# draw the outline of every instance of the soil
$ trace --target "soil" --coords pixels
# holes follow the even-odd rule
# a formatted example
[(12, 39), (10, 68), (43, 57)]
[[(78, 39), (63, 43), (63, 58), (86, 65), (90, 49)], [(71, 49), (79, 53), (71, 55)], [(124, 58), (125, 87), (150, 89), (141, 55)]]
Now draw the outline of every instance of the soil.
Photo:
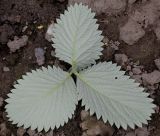
[[(6, 99), (8, 94), (13, 87), (13, 85), (17, 79), (21, 78), (21, 76), (32, 69), (35, 69), (41, 67), (37, 64), (35, 56), (34, 49), (38, 47), (45, 49), (45, 62), (44, 66), (52, 65), (58, 60), (51, 55), (51, 51), (55, 51), (52, 46), (45, 38), (45, 35), (48, 25), (58, 17), (66, 9), (67, 5), (67, 1), (61, 2), (57, 0), (0, 0), (0, 97)], [(124, 53), (135, 61), (139, 61), (143, 65), (145, 66), (145, 70), (152, 71), (157, 68), (155, 67), (154, 60), (160, 56), (160, 42), (156, 40), (156, 36), (152, 30), (150, 30), (150, 27), (146, 28), (146, 35), (133, 45), (127, 45), (126, 43), (119, 39), (119, 26), (124, 23), (127, 19), (129, 15), (127, 11), (124, 11), (116, 15), (109, 16), (102, 14), (97, 16), (100, 29), (103, 30), (103, 35), (108, 37), (111, 40), (120, 42), (120, 49), (115, 53)], [(79, 105), (72, 120), (71, 120), (63, 127), (59, 129), (54, 131), (54, 136), (57, 136), (63, 132), (65, 136), (82, 136), (82, 131), (79, 126), (80, 122), (80, 112), (83, 108)], [(10, 53), (7, 43), (9, 40), (13, 40), (15, 35), (16, 36), (20, 37), (26, 34), (29, 38), (28, 43), (25, 47), (21, 48), (14, 53)], [(4, 103), (0, 110), (0, 123), (6, 123), (9, 133), (5, 134), (8, 136), (12, 134), (16, 135), (17, 131), (17, 127), (13, 125), (7, 121), (6, 115), (4, 107), (6, 103)], [(160, 117), (158, 114), (154, 114), (151, 120), (148, 125), (155, 128), (151, 135), (152, 136), (160, 136)], [(160, 106), (160, 90), (157, 90), (155, 97), (155, 103)], [(65, 68), (69, 68), (65, 63), (58, 61), (58, 64)], [(4, 67), (8, 67), (10, 71), (4, 72), (3, 70)], [(104, 50), (102, 60), (108, 55)], [(106, 59), (115, 61), (113, 55)], [(141, 2), (137, 1), (137, 5), (141, 4)], [(27, 26), (26, 30), (24, 32), (23, 29)]]

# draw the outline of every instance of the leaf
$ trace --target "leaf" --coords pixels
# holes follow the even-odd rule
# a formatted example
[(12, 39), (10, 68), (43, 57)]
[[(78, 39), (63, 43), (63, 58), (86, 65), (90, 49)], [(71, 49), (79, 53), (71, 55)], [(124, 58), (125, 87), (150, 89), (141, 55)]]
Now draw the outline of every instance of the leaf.
[(95, 60), (98, 59), (101, 54), (102, 48), (101, 46), (103, 45), (101, 41), (103, 38), (103, 36), (101, 36), (101, 31), (97, 30), (99, 25), (97, 24), (96, 23), (97, 19), (94, 19), (95, 13), (92, 13), (90, 8), (89, 10), (88, 7), (81, 4), (75, 4), (74, 6), (70, 6), (64, 13), (60, 15), (60, 19), (57, 19), (57, 24), (55, 24), (55, 26), (53, 30), (53, 34), (54, 38), (52, 39), (54, 43), (52, 47), (55, 47), (56, 57), (57, 57), (61, 60), (67, 62), (73, 66), (76, 66), (81, 68), (89, 65), (95, 63)]
[(150, 94), (143, 92), (143, 87), (139, 87), (139, 83), (135, 83), (135, 81), (127, 76), (124, 75), (125, 71), (120, 71), (120, 66), (116, 66), (116, 65), (109, 62), (108, 63), (104, 62), (105, 63), (100, 63), (92, 67), (87, 69), (80, 73), (76, 73), (77, 77), (78, 77), (77, 82), (77, 89), (79, 93), (79, 99), (82, 99), (82, 105), (85, 105), (86, 110), (90, 109), (91, 116), (94, 112), (95, 112), (97, 116), (98, 120), (101, 116), (105, 123), (107, 120), (112, 126), (115, 122), (115, 124), (118, 128), (121, 126), (125, 129), (126, 129), (128, 124), (133, 129), (136, 125), (141, 127), (142, 123), (147, 124), (146, 120), (150, 120), (150, 114), (154, 112), (153, 108), (156, 106), (152, 103), (152, 99), (146, 97)]
[(77, 102), (77, 95), (75, 83), (69, 73), (63, 71), (59, 68), (53, 67), (48, 67), (48, 69), (43, 67), (42, 70), (39, 69), (35, 71), (32, 71), (32, 73), (27, 73), (27, 75), (23, 76), (23, 79), (18, 80), (19, 85), (18, 83), (14, 87), (17, 89), (13, 89), (9, 95), (8, 94), (9, 98), (5, 101), (9, 104), (6, 105), (6, 110), (10, 119), (10, 121), (13, 121), (13, 124), (18, 124), (18, 127), (24, 125), (24, 128), (27, 128), (31, 126), (31, 129), (36, 129), (37, 127), (39, 132), (40, 131), (44, 128), (45, 131), (48, 131), (50, 128), (53, 129), (56, 127), (58, 128), (60, 125), (64, 125), (64, 123), (68, 121), (68, 118), (71, 118), (76, 106)]

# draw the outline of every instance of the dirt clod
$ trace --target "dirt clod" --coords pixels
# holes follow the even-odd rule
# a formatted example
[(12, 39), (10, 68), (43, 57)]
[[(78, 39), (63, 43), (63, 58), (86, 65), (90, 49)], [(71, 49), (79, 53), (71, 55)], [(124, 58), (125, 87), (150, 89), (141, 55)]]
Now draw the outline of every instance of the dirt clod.
[(122, 65), (126, 65), (124, 64), (128, 62), (128, 57), (124, 54), (115, 54), (115, 60), (118, 64)]
[(160, 82), (160, 72), (156, 70), (153, 71), (153, 72), (146, 74), (142, 74), (142, 76), (143, 82), (148, 84), (153, 85)]
[(138, 75), (142, 73), (141, 69), (139, 68), (133, 68), (132, 70), (133, 74)]
[(7, 44), (8, 48), (9, 47), (11, 52), (14, 52), (27, 44), (28, 40), (28, 36), (24, 35), (20, 38), (19, 38), (16, 36), (15, 36), (13, 41), (9, 41)]
[(124, 26), (120, 27), (120, 39), (122, 40), (129, 45), (133, 45), (135, 43), (141, 38), (145, 35), (145, 31), (142, 29), (141, 25), (131, 19), (129, 19), (129, 20)]

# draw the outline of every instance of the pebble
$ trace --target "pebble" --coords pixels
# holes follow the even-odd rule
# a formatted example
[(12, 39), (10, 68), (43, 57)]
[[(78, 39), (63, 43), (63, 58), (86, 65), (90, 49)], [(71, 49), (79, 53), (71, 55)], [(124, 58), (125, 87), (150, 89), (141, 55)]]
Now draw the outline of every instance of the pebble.
[(25, 32), (28, 27), (27, 25), (22, 28), (22, 32)]
[(47, 31), (45, 35), (45, 39), (49, 41), (49, 42), (53, 41), (51, 40), (53, 37), (53, 32), (54, 22), (52, 22), (48, 27)]
[(40, 48), (35, 48), (35, 55), (37, 63), (39, 66), (43, 65), (45, 62), (45, 55), (44, 57), (45, 53), (44, 49)]
[(3, 67), (3, 71), (6, 72), (10, 71), (9, 67)]

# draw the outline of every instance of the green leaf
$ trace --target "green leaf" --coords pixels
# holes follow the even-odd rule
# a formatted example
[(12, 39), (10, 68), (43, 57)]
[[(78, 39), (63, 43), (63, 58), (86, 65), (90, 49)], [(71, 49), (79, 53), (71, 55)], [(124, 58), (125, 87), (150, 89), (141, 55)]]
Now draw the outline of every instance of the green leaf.
[(70, 119), (74, 113), (75, 108), (77, 103), (77, 95), (75, 83), (69, 73), (65, 72), (59, 68), (53, 67), (48, 67), (48, 69), (43, 67), (42, 70), (39, 69), (35, 71), (32, 71), (32, 73), (27, 73), (27, 75), (23, 76), (23, 79), (18, 80), (18, 84), (14, 85), (15, 89), (12, 90), (12, 93), (8, 94), (9, 98), (5, 101), (9, 104), (6, 105), (6, 110), (10, 121), (13, 121), (13, 124), (18, 124), (17, 126), (19, 127), (23, 125), (24, 125), (24, 128), (32, 127), (30, 128), (34, 130), (34, 129), (38, 128), (38, 131), (40, 131), (43, 129), (47, 132), (50, 128), (53, 129), (56, 127), (58, 128), (61, 124), (63, 126), (65, 122), (67, 122), (69, 117)]
[(151, 115), (154, 111), (153, 109), (156, 105), (152, 104), (152, 99), (147, 97), (150, 94), (143, 92), (144, 88), (140, 87), (139, 88), (139, 83), (135, 83), (135, 81), (127, 76), (124, 75), (125, 71), (120, 71), (120, 67), (115, 65), (110, 62), (106, 63), (105, 61), (104, 63), (100, 63), (92, 67), (87, 69), (80, 73), (76, 73), (77, 77), (78, 77), (77, 82), (77, 89), (79, 93), (79, 99), (82, 99), (82, 105), (85, 105), (86, 110), (90, 109), (91, 116), (94, 112), (95, 112), (97, 116), (98, 120), (101, 116), (105, 123), (107, 120), (112, 126), (115, 122), (115, 124), (118, 128), (121, 126), (125, 129), (126, 129), (128, 124), (133, 129), (136, 125), (141, 127), (142, 123), (147, 124), (147, 120), (149, 120)]
[(95, 60), (98, 59), (101, 54), (102, 48), (101, 46), (103, 45), (101, 41), (103, 38), (103, 36), (101, 36), (101, 31), (97, 30), (99, 25), (97, 24), (96, 23), (97, 19), (94, 19), (95, 13), (92, 13), (90, 8), (89, 10), (88, 7), (81, 4), (75, 4), (74, 6), (70, 6), (64, 13), (60, 15), (60, 19), (57, 19), (57, 24), (55, 24), (55, 26), (53, 30), (53, 34), (54, 38), (52, 39), (54, 43), (53, 46), (55, 47), (56, 57), (72, 65), (72, 66), (78, 68), (76, 67), (82, 68), (91, 64), (95, 63)]

